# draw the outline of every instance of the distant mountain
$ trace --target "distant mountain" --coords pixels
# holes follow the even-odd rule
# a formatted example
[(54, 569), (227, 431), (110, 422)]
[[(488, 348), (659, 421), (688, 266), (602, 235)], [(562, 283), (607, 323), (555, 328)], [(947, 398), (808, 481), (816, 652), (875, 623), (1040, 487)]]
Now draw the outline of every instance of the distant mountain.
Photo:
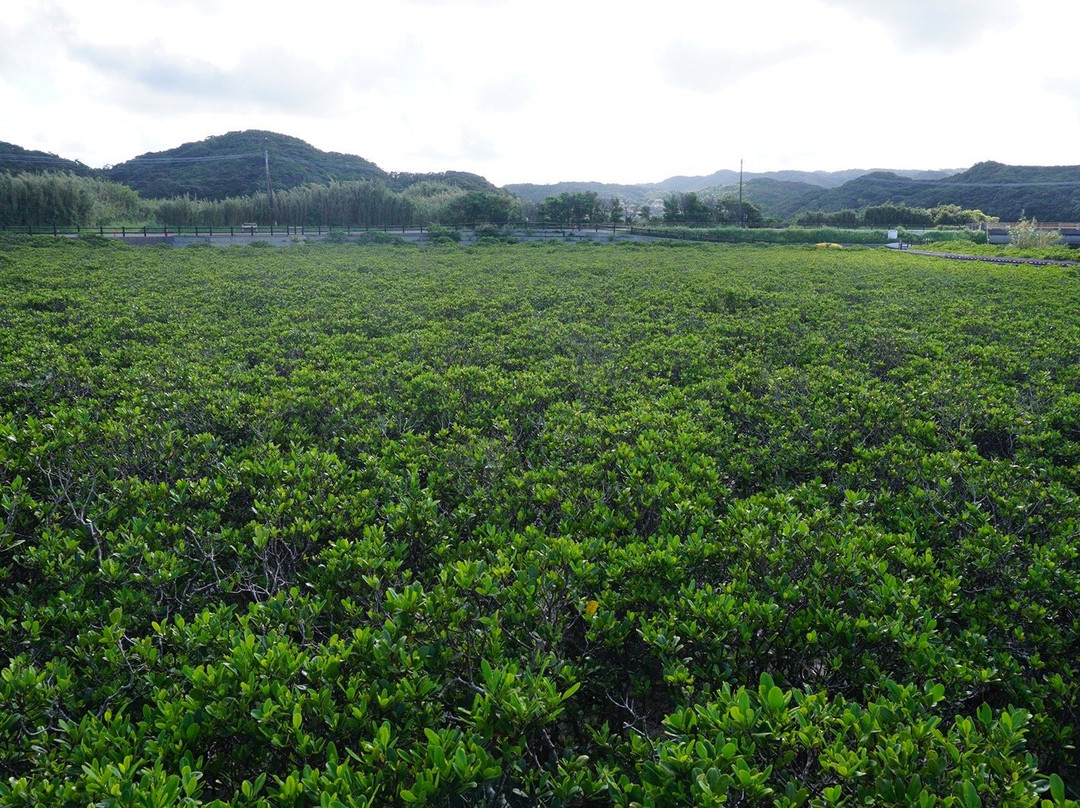
[(802, 182), (826, 188), (838, 187), (861, 176), (882, 171), (889, 171), (899, 176), (917, 180), (931, 180), (942, 179), (959, 173), (963, 169), (923, 170), (914, 170), (910, 169), (898, 170), (874, 168), (869, 170), (861, 169), (852, 169), (836, 171), (815, 171), (811, 172), (792, 170), (786, 170), (763, 173), (755, 176), (787, 181)]
[[(814, 171), (786, 170), (766, 172), (744, 172), (743, 177), (744, 184), (750, 180), (763, 179), (802, 183), (823, 188), (833, 188), (878, 169), (848, 169), (837, 171)], [(705, 176), (674, 176), (649, 186), (663, 191), (689, 192), (717, 186), (737, 184), (739, 180), (739, 171), (724, 169)], [(930, 174), (945, 176), (956, 172), (896, 171), (903, 176), (912, 176)]]
[[(1080, 221), (1080, 166), (1015, 166), (985, 161), (962, 171), (865, 171), (858, 169), (834, 172), (785, 171), (744, 174), (743, 197), (761, 207), (765, 217), (787, 221), (803, 211), (858, 209), (890, 202), (928, 208), (951, 203), (966, 209), (977, 209), (1006, 221), (1015, 221), (1023, 215), (1045, 221)], [(659, 183), (625, 186), (596, 183), (562, 183), (555, 185), (510, 185), (505, 188), (534, 203), (565, 191), (595, 191), (603, 198), (617, 196), (629, 205), (655, 203), (671, 192), (695, 192), (707, 197), (738, 193), (738, 172), (726, 170), (699, 177), (673, 176)]]
[(95, 174), (95, 170), (78, 161), (63, 158), (51, 153), (33, 150), (28, 150), (15, 144), (0, 142), (0, 172), (11, 173), (40, 173), (48, 171), (70, 172), (80, 176), (91, 176)]
[[(663, 193), (676, 192), (687, 192), (698, 191), (708, 188), (736, 183), (739, 181), (739, 172), (725, 169), (706, 176), (673, 176), (659, 182), (646, 185), (654, 191)], [(751, 179), (751, 175), (747, 173), (744, 176), (744, 181)]]
[(596, 182), (581, 181), (549, 184), (520, 183), (503, 186), (505, 190), (529, 202), (538, 204), (550, 196), (558, 196), (563, 193), (576, 193), (594, 191), (604, 200), (617, 196), (624, 204), (635, 206), (651, 201), (657, 194), (652, 185), (626, 185)]
[[(506, 190), (534, 203), (539, 203), (548, 197), (568, 193), (595, 191), (603, 199), (617, 197), (630, 208), (649, 203), (655, 204), (669, 193), (696, 192), (706, 196), (719, 196), (738, 193), (739, 171), (724, 169), (709, 175), (695, 176), (673, 176), (659, 182), (633, 185), (623, 185), (593, 182), (565, 182), (554, 184), (513, 184), (505, 186)], [(804, 210), (814, 208), (817, 197), (825, 190), (837, 188), (873, 171), (864, 169), (850, 169), (839, 171), (808, 171), (788, 170), (769, 172), (743, 172), (743, 196), (761, 207), (766, 217), (787, 219)], [(915, 180), (942, 180), (960, 170), (904, 170), (889, 172), (893, 176)]]
[(889, 201), (921, 207), (932, 207), (942, 204), (955, 204), (968, 209), (977, 209), (1007, 221), (1014, 221), (1024, 215), (1046, 221), (1075, 221), (1080, 219), (1080, 166), (1041, 167), (1037, 166), (1011, 166), (994, 162), (983, 162), (963, 172), (941, 179), (912, 180), (892, 172), (877, 172), (859, 177), (839, 187), (803, 200), (804, 209), (832, 211), (848, 208), (856, 209)]

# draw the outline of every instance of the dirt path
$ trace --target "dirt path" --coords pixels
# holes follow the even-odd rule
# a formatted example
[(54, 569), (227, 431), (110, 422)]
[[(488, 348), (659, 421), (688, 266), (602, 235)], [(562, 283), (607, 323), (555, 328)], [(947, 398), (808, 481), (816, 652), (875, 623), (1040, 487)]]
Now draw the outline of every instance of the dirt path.
[(898, 251), (908, 254), (922, 255), (953, 260), (978, 261), (1001, 264), (1045, 266), (1080, 266), (1080, 261), (1070, 261), (1014, 257), (990, 256), (959, 253), (937, 252), (906, 248)]

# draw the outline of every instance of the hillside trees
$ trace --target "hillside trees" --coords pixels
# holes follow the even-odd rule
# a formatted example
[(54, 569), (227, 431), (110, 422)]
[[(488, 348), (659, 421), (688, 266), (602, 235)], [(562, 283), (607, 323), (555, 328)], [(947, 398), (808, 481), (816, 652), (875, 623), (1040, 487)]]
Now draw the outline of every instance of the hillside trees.
[(957, 205), (963, 209), (980, 210), (1006, 221), (1016, 221), (1024, 210), (1044, 221), (1072, 221), (1080, 217), (1080, 166), (1007, 166), (996, 163), (979, 163), (965, 171), (943, 179), (925, 180), (909, 179), (890, 173), (875, 172), (858, 177), (836, 188), (814, 192), (800, 200), (798, 208), (830, 211), (884, 204), (889, 202), (927, 209), (944, 204)]
[(15, 144), (0, 141), (0, 173), (65, 173), (85, 177), (97, 176), (98, 172), (79, 161), (66, 159), (55, 154), (36, 150), (29, 150)]
[(140, 192), (146, 198), (170, 198), (190, 195), (217, 200), (260, 194), (266, 187), (264, 154), (268, 150), (273, 186), (282, 189), (333, 182), (388, 180), (388, 175), (372, 162), (358, 156), (320, 150), (297, 138), (263, 130), (244, 130), (210, 137), (161, 152), (148, 153), (116, 165), (107, 170), (108, 179), (126, 184)]

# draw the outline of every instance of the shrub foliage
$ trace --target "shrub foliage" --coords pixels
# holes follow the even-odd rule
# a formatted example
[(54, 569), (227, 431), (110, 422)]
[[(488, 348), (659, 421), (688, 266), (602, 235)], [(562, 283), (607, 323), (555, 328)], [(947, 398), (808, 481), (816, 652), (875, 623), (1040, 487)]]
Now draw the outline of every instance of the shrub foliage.
[(1075, 805), (1080, 631), (1080, 280), (1073, 269), (972, 266), (866, 251), (679, 245), (322, 246), (163, 250), (74, 241), (6, 241), (0, 251), (0, 677), (0, 803), (5, 805), (352, 806)]

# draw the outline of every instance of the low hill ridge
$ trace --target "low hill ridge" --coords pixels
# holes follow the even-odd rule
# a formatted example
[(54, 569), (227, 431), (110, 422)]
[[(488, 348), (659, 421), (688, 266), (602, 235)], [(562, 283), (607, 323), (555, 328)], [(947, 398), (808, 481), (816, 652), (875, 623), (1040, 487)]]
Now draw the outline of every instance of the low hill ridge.
[(990, 161), (979, 163), (964, 171), (939, 180), (911, 180), (893, 173), (877, 172), (859, 177), (840, 187), (826, 191), (804, 201), (808, 209), (832, 211), (893, 202), (928, 208), (943, 204), (954, 204), (967, 209), (977, 209), (1007, 221), (1016, 221), (1023, 215), (1045, 221), (1080, 221), (1080, 166), (1014, 166)]
[(267, 156), (269, 161), (270, 184), (275, 191), (309, 184), (325, 185), (335, 182), (381, 180), (392, 190), (400, 191), (419, 182), (432, 181), (469, 191), (497, 192), (498, 188), (479, 175), (457, 171), (431, 173), (387, 172), (371, 161), (355, 155), (321, 150), (298, 138), (262, 130), (244, 130), (206, 138), (164, 151), (147, 153), (104, 170), (105, 178), (134, 188), (143, 198), (168, 198), (186, 195), (213, 200), (264, 193), (267, 186)]
[(164, 151), (146, 153), (107, 169), (106, 178), (133, 188), (145, 198), (166, 198), (188, 195), (211, 199), (250, 195), (266, 191), (266, 152), (270, 159), (270, 179), (272, 187), (282, 189), (310, 183), (324, 184), (335, 181), (385, 179), (388, 174), (372, 162), (358, 156), (322, 151), (298, 138), (262, 130), (244, 130), (211, 137)]
[[(376, 180), (395, 192), (423, 182), (468, 191), (512, 193), (533, 204), (563, 193), (595, 192), (602, 198), (618, 197), (628, 208), (657, 204), (666, 194), (692, 192), (710, 196), (738, 193), (739, 172), (727, 169), (700, 176), (673, 176), (656, 183), (624, 184), (579, 181), (550, 184), (518, 183), (498, 188), (480, 175), (453, 170), (435, 173), (388, 172), (361, 156), (321, 150), (298, 138), (264, 130), (242, 130), (185, 143), (173, 149), (146, 153), (109, 168), (95, 169), (57, 155), (0, 142), (0, 173), (59, 171), (111, 180), (135, 189), (143, 198), (158, 199), (186, 196), (212, 200), (265, 193), (266, 185), (265, 153), (269, 153), (270, 183), (275, 191), (310, 184), (322, 185), (355, 180)], [(766, 217), (786, 221), (806, 211), (832, 212), (893, 202), (919, 207), (953, 204), (1011, 221), (1029, 215), (1044, 221), (1080, 221), (1080, 166), (1019, 166), (984, 160), (964, 170), (849, 169), (840, 171), (804, 171), (744, 172), (742, 187), (745, 199), (760, 206)]]
[(0, 173), (40, 173), (48, 171), (65, 171), (81, 176), (91, 176), (95, 174), (95, 170), (79, 161), (66, 159), (52, 153), (36, 150), (29, 150), (12, 143), (0, 142)]

